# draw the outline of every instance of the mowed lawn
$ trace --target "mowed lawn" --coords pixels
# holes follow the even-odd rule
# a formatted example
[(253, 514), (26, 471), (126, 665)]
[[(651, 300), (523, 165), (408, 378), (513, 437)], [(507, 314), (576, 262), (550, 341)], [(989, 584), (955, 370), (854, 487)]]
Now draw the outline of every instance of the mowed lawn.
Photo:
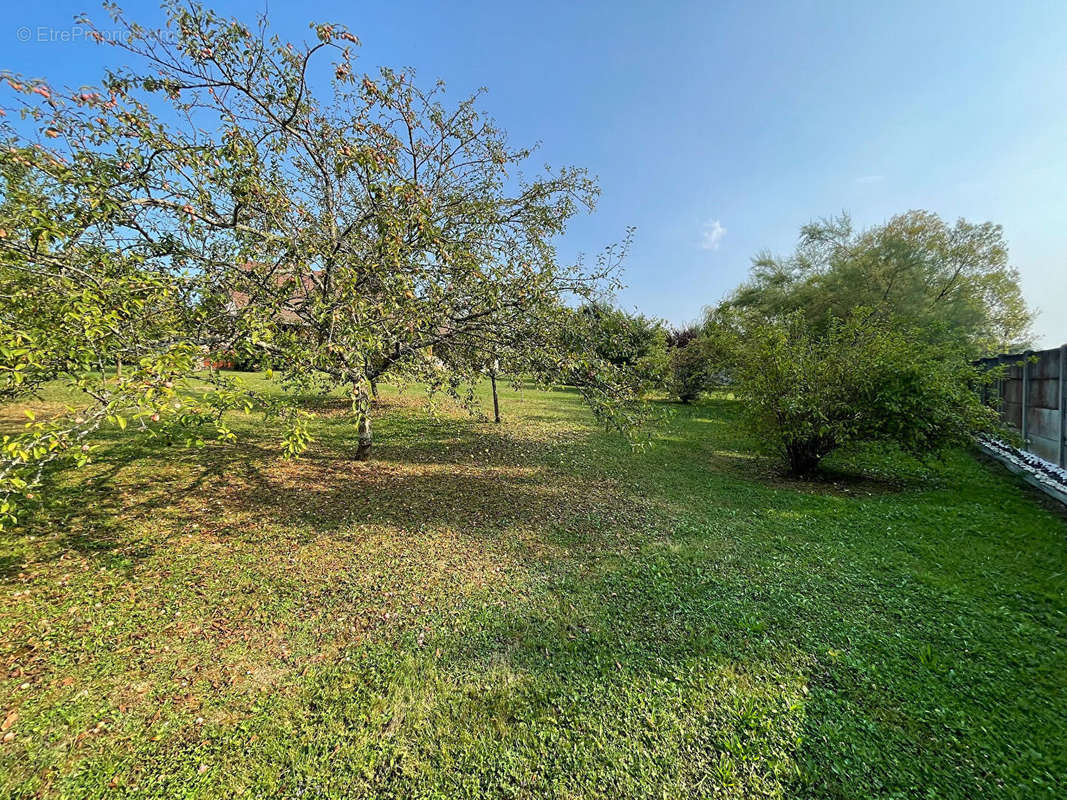
[[(962, 451), (925, 467), (870, 454), (838, 459), (825, 483), (798, 483), (780, 478), (742, 432), (737, 404), (724, 396), (675, 412), (654, 447), (639, 453), (596, 425), (573, 392), (504, 391), (502, 426), (472, 418), (444, 403), (431, 417), (413, 394), (385, 388), (377, 410), (375, 461), (350, 460), (356, 434), (340, 400), (317, 403), (316, 442), (301, 461), (280, 460), (274, 433), (255, 417), (234, 417), (240, 444), (192, 449), (106, 436), (91, 468), (66, 476), (19, 528), (0, 534), (0, 797), (578, 798), (777, 797), (1064, 797), (1067, 784), (1067, 523), (1016, 479)], [(0, 409), (7, 429), (19, 426), (23, 407)]]

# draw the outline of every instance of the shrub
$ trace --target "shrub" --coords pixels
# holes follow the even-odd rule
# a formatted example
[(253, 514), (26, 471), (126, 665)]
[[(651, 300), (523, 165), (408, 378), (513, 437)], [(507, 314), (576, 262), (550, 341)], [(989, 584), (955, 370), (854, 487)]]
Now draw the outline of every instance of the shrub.
[(933, 345), (921, 334), (858, 308), (846, 320), (834, 320), (826, 331), (815, 335), (798, 314), (779, 320), (761, 319), (718, 331), (732, 343), (732, 377), (756, 432), (780, 452), (793, 474), (811, 475), (826, 455), (852, 442), (886, 442), (919, 456), (935, 453), (949, 445), (969, 442), (973, 434), (998, 428), (995, 412), (983, 405), (973, 387), (987, 378), (968, 361), (962, 345), (949, 343)]
[(669, 389), (683, 403), (689, 403), (696, 399), (703, 392), (711, 389), (718, 381), (720, 364), (719, 360), (713, 357), (711, 342), (704, 338), (694, 338), (684, 345), (673, 348), (670, 353), (669, 362)]

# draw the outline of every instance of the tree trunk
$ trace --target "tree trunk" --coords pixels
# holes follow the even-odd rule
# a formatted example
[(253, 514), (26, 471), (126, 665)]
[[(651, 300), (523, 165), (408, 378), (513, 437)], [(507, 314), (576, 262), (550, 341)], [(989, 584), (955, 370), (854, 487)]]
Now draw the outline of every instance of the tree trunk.
[(495, 423), (501, 423), (496, 379), (497, 371), (497, 362), (495, 360), (489, 372), (491, 382), (494, 412), (494, 419)]
[(371, 379), (370, 384), (371, 394), (372, 398), (377, 399), (379, 395), (378, 394), (378, 389), (376, 380)]
[(358, 442), (355, 456), (355, 460), (364, 461), (369, 459), (373, 444), (370, 414), (370, 401), (366, 388), (360, 383), (354, 386), (354, 406), (357, 418), (357, 430)]
[(788, 443), (785, 448), (791, 475), (798, 477), (810, 477), (817, 472), (822, 456), (818, 448), (814, 443), (806, 441)]

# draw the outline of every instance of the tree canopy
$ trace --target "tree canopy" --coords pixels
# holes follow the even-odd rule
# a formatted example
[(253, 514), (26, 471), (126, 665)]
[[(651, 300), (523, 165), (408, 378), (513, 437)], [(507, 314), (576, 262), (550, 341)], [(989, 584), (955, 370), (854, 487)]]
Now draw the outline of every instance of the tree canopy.
[(575, 340), (569, 349), (579, 349), (584, 346), (590, 348), (597, 358), (619, 370), (631, 373), (649, 386), (660, 385), (664, 378), (668, 330), (663, 322), (636, 311), (632, 312), (604, 302), (587, 302), (576, 311), (570, 329), (570, 337)]
[(857, 233), (847, 215), (813, 222), (802, 229), (797, 250), (783, 259), (763, 252), (754, 259), (750, 280), (735, 291), (725, 305), (752, 310), (768, 318), (779, 318), (799, 311), (815, 328), (826, 329), (835, 320), (845, 319), (854, 308), (865, 307), (880, 317), (893, 318), (924, 334), (927, 340), (951, 338), (963, 341), (972, 356), (1008, 351), (1028, 343), (1032, 316), (1023, 299), (1017, 270), (1011, 267), (1001, 226), (988, 222), (976, 224), (961, 219), (951, 226), (928, 211), (912, 211), (892, 217), (888, 222)]
[[(5, 296), (0, 334), (0, 393), (23, 396), (45, 381), (63, 377), (83, 389), (88, 405), (4, 441), (0, 488), (7, 504), (39, 480), (45, 462), (90, 456), (89, 433), (105, 422), (156, 432), (169, 426), (186, 430), (210, 423), (221, 438), (231, 438), (222, 413), (228, 408), (260, 409), (285, 421), (287, 454), (297, 454), (308, 442), (305, 419), (286, 399), (255, 395), (231, 376), (200, 372), (206, 356), (238, 352), (277, 372), (288, 388), (325, 391), (346, 387), (359, 428), (358, 458), (366, 458), (372, 446), (368, 387), (385, 374), (399, 374), (457, 394), (460, 383), (476, 379), (485, 355), (507, 350), (515, 367), (576, 376), (595, 413), (623, 428), (632, 418), (633, 393), (612, 380), (612, 367), (589, 348), (564, 349), (568, 303), (611, 291), (624, 247), (608, 248), (593, 264), (561, 265), (553, 244), (574, 214), (594, 206), (598, 186), (584, 170), (566, 167), (527, 171), (532, 149), (514, 146), (479, 106), (479, 95), (448, 104), (442, 83), (424, 90), (409, 71), (356, 72), (357, 38), (341, 24), (313, 25), (311, 43), (296, 45), (272, 36), (265, 20), (254, 26), (218, 15), (197, 4), (170, 0), (166, 31), (147, 30), (113, 11), (125, 35), (105, 37), (84, 20), (96, 40), (121, 49), (127, 66), (108, 71), (98, 88), (69, 90), (6, 74), (15, 101), (5, 106), (0, 157), (0, 288)], [(434, 348), (466, 356), (443, 360)]]

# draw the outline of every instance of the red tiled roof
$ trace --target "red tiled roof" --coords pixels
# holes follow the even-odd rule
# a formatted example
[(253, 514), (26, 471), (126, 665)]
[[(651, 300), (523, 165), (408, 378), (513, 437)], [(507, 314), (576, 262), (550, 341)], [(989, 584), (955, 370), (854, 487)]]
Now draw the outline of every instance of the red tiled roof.
[[(298, 314), (309, 295), (316, 290), (317, 286), (314, 273), (300, 275), (302, 290), (296, 289), (286, 301), (285, 305), (279, 312), (277, 316), (277, 323), (299, 325), (307, 322)], [(231, 291), (230, 296), (231, 310), (235, 312), (247, 306), (251, 298), (247, 292)], [(294, 277), (291, 273), (280, 272), (274, 274), (272, 279), (275, 286), (282, 286), (292, 281)]]

